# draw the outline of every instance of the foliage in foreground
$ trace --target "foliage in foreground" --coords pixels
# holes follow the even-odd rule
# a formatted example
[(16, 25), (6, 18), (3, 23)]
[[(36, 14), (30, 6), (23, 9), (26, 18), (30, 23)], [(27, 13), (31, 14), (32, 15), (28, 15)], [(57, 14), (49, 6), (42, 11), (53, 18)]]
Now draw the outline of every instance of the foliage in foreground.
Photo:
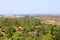
[(60, 40), (60, 26), (59, 25), (45, 24), (41, 23), (40, 19), (35, 18), (33, 17), (29, 17), (27, 16), (23, 18), (13, 18), (15, 19), (9, 18), (0, 18), (0, 40)]

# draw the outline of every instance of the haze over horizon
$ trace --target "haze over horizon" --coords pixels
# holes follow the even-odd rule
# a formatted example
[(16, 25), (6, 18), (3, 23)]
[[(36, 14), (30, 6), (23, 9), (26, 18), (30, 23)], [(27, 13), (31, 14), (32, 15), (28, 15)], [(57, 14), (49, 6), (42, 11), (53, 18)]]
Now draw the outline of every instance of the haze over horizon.
[(29, 14), (40, 14), (47, 15), (45, 14), (52, 15), (60, 15), (60, 0), (0, 0), (0, 15), (7, 15), (5, 14), (9, 15), (13, 15), (16, 14), (14, 15), (24, 14), (22, 15)]

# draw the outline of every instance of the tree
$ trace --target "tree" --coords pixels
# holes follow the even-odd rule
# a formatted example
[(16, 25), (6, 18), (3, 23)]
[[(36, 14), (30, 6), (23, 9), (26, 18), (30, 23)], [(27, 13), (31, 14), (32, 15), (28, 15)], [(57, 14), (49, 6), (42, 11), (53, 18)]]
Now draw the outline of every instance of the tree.
[(50, 33), (46, 35), (43, 35), (42, 40), (53, 40), (52, 37), (52, 35)]
[(12, 40), (24, 40), (24, 36), (21, 36), (19, 32), (14, 32), (16, 33), (12, 36)]
[(20, 25), (18, 21), (19, 20), (14, 20), (14, 26), (19, 27)]

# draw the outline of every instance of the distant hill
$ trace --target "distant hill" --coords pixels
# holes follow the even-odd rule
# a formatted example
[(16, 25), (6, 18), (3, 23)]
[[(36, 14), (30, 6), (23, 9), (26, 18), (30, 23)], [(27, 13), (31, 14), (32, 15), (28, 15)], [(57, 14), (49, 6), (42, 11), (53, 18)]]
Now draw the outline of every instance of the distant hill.
[(35, 17), (40, 19), (42, 22), (43, 23), (52, 24), (56, 24), (60, 25), (60, 16), (56, 15), (58, 16), (48, 15), (41, 15), (39, 16), (35, 16)]

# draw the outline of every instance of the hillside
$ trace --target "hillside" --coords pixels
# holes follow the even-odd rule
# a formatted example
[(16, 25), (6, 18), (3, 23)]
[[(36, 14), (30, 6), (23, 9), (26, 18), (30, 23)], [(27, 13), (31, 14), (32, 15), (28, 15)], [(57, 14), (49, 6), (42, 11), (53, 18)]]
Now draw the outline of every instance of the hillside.
[[(25, 17), (18, 16), (18, 17), (17, 16), (2, 16), (2, 17), (0, 17), (0, 40), (60, 40), (60, 25), (53, 25), (52, 23), (55, 23), (55, 21), (54, 20), (56, 19), (57, 20), (57, 18), (59, 18), (59, 17), (54, 17), (54, 16), (25, 16)], [(51, 24), (49, 25), (49, 24)], [(14, 18), (13, 18), (14, 17)], [(54, 19), (54, 20), (53, 20)], [(46, 23), (46, 24), (45, 24)], [(57, 24), (57, 23), (56, 23)]]
[(42, 15), (38, 16), (35, 16), (42, 21), (42, 23), (52, 24), (56, 24), (60, 25), (60, 16), (56, 16), (48, 15)]

